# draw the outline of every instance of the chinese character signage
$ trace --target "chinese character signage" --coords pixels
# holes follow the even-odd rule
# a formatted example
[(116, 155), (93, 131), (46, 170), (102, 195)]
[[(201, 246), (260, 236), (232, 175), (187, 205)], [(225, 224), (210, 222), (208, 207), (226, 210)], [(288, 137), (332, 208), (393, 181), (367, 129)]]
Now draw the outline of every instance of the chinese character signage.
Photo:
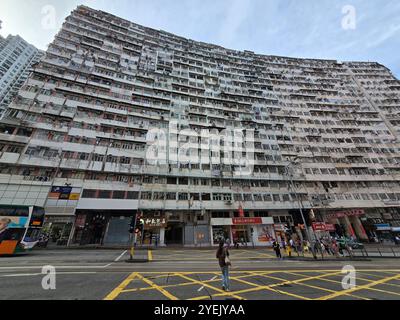
[(143, 217), (144, 223), (144, 228), (146, 229), (151, 228), (155, 228), (155, 227), (159, 228), (163, 228), (167, 226), (165, 215), (159, 215), (157, 216), (153, 214), (147, 214), (145, 213)]
[(232, 218), (233, 225), (247, 225), (258, 224), (262, 224), (262, 218), (246, 218), (241, 217), (237, 218)]

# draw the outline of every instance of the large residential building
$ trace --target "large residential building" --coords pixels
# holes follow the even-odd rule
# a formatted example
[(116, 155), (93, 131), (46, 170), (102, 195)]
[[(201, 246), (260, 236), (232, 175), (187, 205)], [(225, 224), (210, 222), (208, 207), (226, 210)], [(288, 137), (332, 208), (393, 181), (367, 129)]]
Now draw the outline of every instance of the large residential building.
[(38, 62), (43, 55), (43, 53), (28, 43), (18, 35), (16, 36), (9, 35), (6, 39), (0, 36), (0, 119), (4, 112), (4, 111), (27, 79), (32, 66), (34, 63)]
[(142, 213), (145, 224), (143, 244), (214, 245), (221, 236), (255, 245), (270, 245), (273, 238), (283, 238), (291, 233), (298, 236), (334, 234), (352, 236), (364, 241), (372, 241), (376, 238), (389, 240), (400, 228), (400, 83), (385, 66), (371, 62), (344, 62), (271, 56), (231, 50), (210, 44), (192, 41), (163, 31), (157, 31), (84, 6), (79, 6), (67, 19), (42, 59), (9, 107), (0, 125), (0, 204), (45, 206), (48, 225), (61, 234), (60, 242), (72, 245), (99, 244), (127, 244), (130, 221), (137, 212)]

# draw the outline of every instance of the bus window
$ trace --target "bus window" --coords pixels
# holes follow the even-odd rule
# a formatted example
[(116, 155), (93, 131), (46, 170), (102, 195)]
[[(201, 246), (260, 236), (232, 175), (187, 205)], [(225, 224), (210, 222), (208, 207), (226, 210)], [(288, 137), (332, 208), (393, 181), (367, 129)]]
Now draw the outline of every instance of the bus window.
[(13, 215), (20, 217), (25, 217), (29, 216), (29, 208), (27, 207), (23, 207), (25, 208), (16, 208), (15, 210), (15, 214)]
[(0, 208), (0, 216), (15, 216), (15, 208)]
[(43, 208), (37, 207), (33, 207), (33, 210), (31, 218), (30, 225), (32, 227), (37, 227), (39, 228), (43, 226), (45, 214), (45, 210)]

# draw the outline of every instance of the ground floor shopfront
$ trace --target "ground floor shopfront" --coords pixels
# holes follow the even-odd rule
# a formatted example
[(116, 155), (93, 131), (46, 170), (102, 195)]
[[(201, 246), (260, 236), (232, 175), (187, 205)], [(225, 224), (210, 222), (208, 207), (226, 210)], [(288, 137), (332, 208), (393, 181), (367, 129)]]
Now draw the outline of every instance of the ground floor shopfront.
[[(284, 240), (288, 241), (288, 230), (295, 225), (292, 218), (288, 211), (269, 212), (265, 211), (259, 212), (248, 211), (244, 212), (245, 217), (239, 217), (236, 211), (181, 210), (177, 211), (143, 210), (76, 209), (75, 214), (60, 221), (60, 217), (51, 216), (47, 217), (48, 226), (52, 226), (53, 234), (62, 234), (55, 238), (63, 238), (62, 242), (58, 241), (57, 245), (82, 246), (86, 245), (107, 246), (124, 246), (132, 244), (132, 238), (128, 231), (132, 220), (140, 214), (144, 222), (144, 229), (136, 238), (137, 245), (144, 246), (176, 246), (203, 247), (217, 245), (220, 239), (229, 239), (232, 244), (238, 243), (242, 246), (271, 246), (274, 239), (280, 241)], [(222, 216), (227, 218), (215, 218), (215, 216)]]
[[(132, 219), (139, 213), (143, 215), (144, 229), (137, 239), (137, 244), (145, 246), (178, 246), (201, 247), (217, 245), (221, 239), (229, 239), (232, 244), (236, 243), (247, 246), (271, 246), (274, 239), (287, 242), (289, 238), (303, 240), (306, 234), (298, 212), (281, 210), (256, 212), (250, 211), (244, 211), (244, 217), (239, 217), (236, 211), (180, 210), (173, 211), (147, 210), (78, 209), (71, 216), (47, 216), (44, 230), (49, 235), (51, 244), (76, 246), (83, 245), (97, 245), (102, 246), (125, 245), (131, 244), (131, 238), (128, 230)], [(394, 244), (400, 232), (400, 215), (399, 208), (325, 210), (321, 212), (314, 210), (317, 214), (315, 218), (306, 210), (304, 214), (311, 233), (320, 236), (352, 237), (360, 241), (368, 243)], [(319, 228), (318, 223), (324, 223), (324, 228)]]
[(329, 231), (330, 235), (342, 237), (342, 236), (355, 238), (359, 241), (373, 243), (393, 244), (395, 241), (395, 231), (400, 225), (400, 208), (370, 208), (366, 209), (354, 209), (331, 211), (326, 212), (322, 216), (323, 222), (333, 225), (335, 227)]
[(251, 246), (272, 246), (273, 240), (277, 238), (275, 231), (274, 219), (271, 217), (237, 217), (235, 218), (212, 218), (211, 221), (210, 236), (212, 241), (211, 245), (217, 246), (221, 240), (229, 240), (231, 244), (239, 243), (240, 245)]

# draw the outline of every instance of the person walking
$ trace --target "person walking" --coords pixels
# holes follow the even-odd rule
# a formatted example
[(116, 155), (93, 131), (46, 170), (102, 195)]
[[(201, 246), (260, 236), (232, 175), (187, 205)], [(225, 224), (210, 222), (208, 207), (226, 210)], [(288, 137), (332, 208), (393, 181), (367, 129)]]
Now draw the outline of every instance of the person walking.
[(231, 264), (229, 257), (229, 253), (228, 246), (224, 241), (220, 241), (218, 251), (217, 249), (216, 257), (218, 260), (222, 273), (222, 289), (225, 291), (229, 291), (230, 287), (229, 274), (229, 268)]
[(332, 250), (333, 254), (337, 259), (339, 256), (339, 248), (337, 243), (336, 240), (333, 240), (332, 243)]
[(276, 256), (278, 259), (282, 259), (281, 250), (279, 243), (276, 241), (274, 241), (273, 244), (273, 250), (275, 251), (276, 255)]

